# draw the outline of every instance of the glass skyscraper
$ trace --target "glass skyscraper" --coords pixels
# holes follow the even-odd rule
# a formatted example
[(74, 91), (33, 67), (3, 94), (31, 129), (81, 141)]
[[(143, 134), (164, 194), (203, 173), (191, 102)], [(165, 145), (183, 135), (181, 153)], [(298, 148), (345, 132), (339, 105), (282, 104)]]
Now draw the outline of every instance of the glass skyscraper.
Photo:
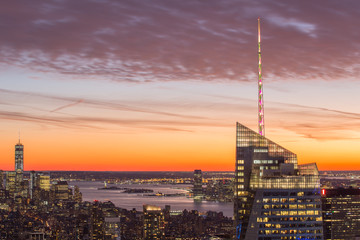
[(242, 125), (237, 122), (236, 129), (236, 155), (235, 188), (234, 213), (236, 228), (236, 239), (257, 240), (267, 240), (310, 239), (323, 239), (323, 232), (320, 191), (320, 186), (318, 170), (315, 163), (302, 165), (298, 165), (297, 160), (297, 156), (293, 153), (261, 135)]
[(202, 186), (202, 171), (200, 170), (194, 170), (194, 179), (193, 190), (194, 200), (201, 200), (203, 197), (204, 196)]
[(20, 143), (20, 139), (19, 141), (15, 146), (15, 171), (19, 172), (17, 171), (23, 172), (23, 154), (24, 148), (23, 144)]

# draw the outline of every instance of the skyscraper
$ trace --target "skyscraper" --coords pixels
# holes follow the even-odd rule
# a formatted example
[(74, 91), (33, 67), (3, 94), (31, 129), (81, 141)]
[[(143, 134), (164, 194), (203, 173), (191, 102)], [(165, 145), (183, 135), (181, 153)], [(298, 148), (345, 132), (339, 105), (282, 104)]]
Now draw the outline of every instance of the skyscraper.
[(15, 196), (16, 190), (16, 172), (12, 171), (8, 171), (7, 173), (6, 171), (5, 184), (5, 188), (8, 193), (10, 198), (13, 198)]
[(143, 239), (164, 239), (165, 237), (165, 223), (164, 214), (161, 208), (160, 207), (148, 205), (144, 205), (143, 207), (144, 221), (144, 232)]
[(23, 163), (24, 147), (22, 143), (21, 145), (20, 139), (19, 137), (19, 141), (15, 146), (15, 171), (18, 172), (23, 172)]
[(4, 173), (1, 169), (0, 172), (0, 189), (4, 189)]
[(19, 193), (23, 190), (23, 153), (24, 147), (21, 143), (20, 141), (20, 137), (19, 136), (19, 141), (15, 146), (15, 166), (16, 180), (15, 179), (16, 186), (16, 192)]
[(202, 181), (202, 171), (200, 170), (194, 170), (194, 178), (193, 191), (194, 199), (197, 200), (201, 200), (203, 196)]
[(238, 123), (237, 122), (236, 133), (236, 157), (234, 214), (236, 226), (236, 239), (243, 239), (256, 240), (275, 239), (322, 239), (322, 222), (321, 203), (319, 189), (319, 178), (316, 164), (298, 165), (296, 155), (261, 135)]
[(258, 19), (258, 53), (259, 57), (258, 102), (258, 116), (259, 134), (239, 123), (236, 124), (236, 150), (235, 183), (234, 215), (236, 227), (236, 239), (255, 240), (266, 240), (315, 239), (323, 239), (322, 219), (319, 176), (316, 164), (297, 165), (297, 155), (265, 137), (263, 96), (263, 85), (261, 67), (260, 32), (260, 19)]

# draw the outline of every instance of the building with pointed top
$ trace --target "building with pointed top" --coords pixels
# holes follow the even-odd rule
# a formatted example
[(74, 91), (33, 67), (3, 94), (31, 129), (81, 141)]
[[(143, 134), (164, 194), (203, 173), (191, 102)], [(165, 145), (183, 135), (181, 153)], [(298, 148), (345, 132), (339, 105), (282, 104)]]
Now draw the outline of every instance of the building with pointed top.
[(323, 239), (322, 219), (319, 176), (317, 167), (315, 163), (302, 165), (298, 165), (296, 153), (295, 154), (272, 141), (244, 126), (237, 122), (236, 129), (236, 155), (235, 188), (234, 214), (236, 226), (236, 239), (264, 240), (312, 239)]
[(258, 116), (259, 134), (239, 123), (236, 124), (236, 148), (235, 181), (234, 216), (236, 228), (236, 239), (249, 240), (284, 240), (307, 239), (323, 239), (323, 225), (320, 192), (320, 182), (318, 170), (315, 163), (310, 164), (298, 165), (297, 155), (265, 137), (264, 114), (263, 87), (260, 39), (260, 18), (258, 18), (258, 54), (259, 60), (258, 77)]
[(18, 172), (23, 172), (24, 166), (24, 148), (23, 143), (22, 145), (19, 138), (19, 142), (15, 145), (15, 171)]

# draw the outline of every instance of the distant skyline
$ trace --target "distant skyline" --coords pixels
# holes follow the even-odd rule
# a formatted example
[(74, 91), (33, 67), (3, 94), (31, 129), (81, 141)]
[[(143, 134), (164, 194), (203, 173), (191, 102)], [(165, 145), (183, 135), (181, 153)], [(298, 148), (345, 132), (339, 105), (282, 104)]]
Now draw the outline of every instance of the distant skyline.
[(353, 0), (300, 1), (290, 0), (237, 1), (233, 0), (207, 1), (126, 0), (117, 2), (103, 0), (73, 1), (69, 0), (31, 1), (20, 0), (4, 3), (0, 9), (0, 132), (1, 170), (14, 170), (14, 147), (18, 140), (18, 131), (21, 130), (21, 141), (24, 145), (24, 171), (30, 170), (175, 171), (201, 169), (205, 171), (233, 171), (235, 166), (235, 126), (236, 120), (257, 132), (257, 18), (261, 17), (262, 54), (265, 112), (265, 136), (298, 155), (299, 164), (316, 162), (320, 170), (360, 170), (360, 110), (359, 106), (360, 40), (360, 2)]

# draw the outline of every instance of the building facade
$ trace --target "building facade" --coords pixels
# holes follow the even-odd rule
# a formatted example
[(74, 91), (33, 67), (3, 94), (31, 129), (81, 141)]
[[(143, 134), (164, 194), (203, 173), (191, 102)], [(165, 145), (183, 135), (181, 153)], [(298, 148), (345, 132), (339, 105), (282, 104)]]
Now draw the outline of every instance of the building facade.
[(24, 148), (23, 144), (20, 143), (20, 139), (19, 141), (15, 146), (15, 171), (18, 172), (18, 171), (23, 172), (24, 162)]
[(202, 180), (202, 171), (200, 170), (194, 170), (194, 176), (193, 191), (194, 199), (197, 200), (201, 200), (203, 198), (204, 194), (203, 195)]
[(164, 239), (165, 237), (165, 222), (164, 213), (160, 207), (148, 205), (144, 205), (143, 208), (143, 215), (144, 213), (143, 219), (144, 223), (143, 227), (144, 231), (143, 235), (144, 239), (150, 239), (148, 240), (159, 239)]
[(324, 224), (324, 239), (354, 239), (360, 236), (360, 189), (348, 189), (338, 188), (336, 189), (324, 189), (321, 191), (322, 199), (323, 216)]
[(242, 125), (237, 122), (236, 129), (236, 159), (234, 213), (236, 229), (236, 239), (257, 240), (267, 240), (310, 239), (323, 239), (323, 231), (320, 192), (320, 185), (318, 172), (316, 164), (298, 165), (296, 155), (261, 135)]

